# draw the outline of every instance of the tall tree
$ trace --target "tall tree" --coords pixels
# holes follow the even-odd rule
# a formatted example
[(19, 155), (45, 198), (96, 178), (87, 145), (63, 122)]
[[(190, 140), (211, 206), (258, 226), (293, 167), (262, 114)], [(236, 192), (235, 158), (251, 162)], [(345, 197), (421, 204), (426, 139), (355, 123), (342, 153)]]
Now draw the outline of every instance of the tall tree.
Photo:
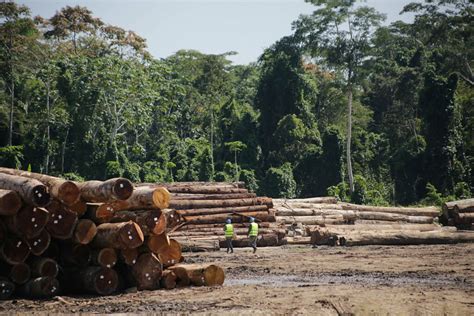
[(347, 96), (348, 119), (347, 123), (346, 156), (350, 191), (354, 192), (354, 187), (351, 152), (353, 100), (354, 90), (361, 81), (361, 72), (364, 61), (371, 56), (371, 39), (376, 28), (385, 17), (374, 9), (363, 6), (355, 7), (356, 0), (305, 0), (319, 7), (310, 15), (303, 15), (294, 25), (296, 38), (302, 41), (310, 54), (315, 58), (317, 64), (321, 64), (344, 76)]

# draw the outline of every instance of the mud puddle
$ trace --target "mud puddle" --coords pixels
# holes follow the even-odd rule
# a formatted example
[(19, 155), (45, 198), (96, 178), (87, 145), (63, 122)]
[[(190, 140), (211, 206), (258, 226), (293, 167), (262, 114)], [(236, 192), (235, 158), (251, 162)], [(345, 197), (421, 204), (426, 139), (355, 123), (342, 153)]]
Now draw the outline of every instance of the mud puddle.
[(255, 275), (250, 277), (246, 276), (236, 277), (231, 276), (226, 278), (225, 283), (226, 286), (240, 285), (259, 285), (275, 287), (305, 287), (331, 285), (359, 285), (382, 286), (391, 286), (414, 285), (438, 287), (444, 287), (448, 286), (458, 288), (474, 289), (474, 282), (471, 280), (463, 279), (456, 277), (450, 277), (437, 275), (432, 277), (424, 275), (413, 275), (409, 274), (393, 275), (380, 273), (346, 274), (320, 274), (316, 276), (280, 275)]

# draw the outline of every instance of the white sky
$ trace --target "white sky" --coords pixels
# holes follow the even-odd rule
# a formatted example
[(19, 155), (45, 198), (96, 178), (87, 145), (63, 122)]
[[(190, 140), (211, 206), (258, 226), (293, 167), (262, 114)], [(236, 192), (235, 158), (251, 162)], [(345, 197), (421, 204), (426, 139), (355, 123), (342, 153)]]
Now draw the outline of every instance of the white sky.
[[(235, 51), (239, 54), (230, 57), (235, 63), (244, 64), (257, 60), (263, 51), (277, 40), (283, 36), (291, 34), (291, 24), (301, 14), (310, 14), (315, 7), (300, 0), (75, 0), (17, 0), (17, 2), (28, 6), (32, 11), (32, 15), (40, 15), (48, 19), (59, 9), (67, 5), (73, 6), (77, 5), (86, 6), (93, 12), (94, 16), (101, 18), (105, 23), (116, 25), (125, 29), (134, 31), (147, 40), (149, 50), (154, 57), (163, 58), (168, 56), (180, 49), (195, 49), (205, 53), (219, 54), (229, 51)], [(365, 3), (388, 15), (386, 23), (401, 19), (406, 20), (412, 18), (406, 15), (400, 16), (399, 13), (410, 0), (369, 0)]]

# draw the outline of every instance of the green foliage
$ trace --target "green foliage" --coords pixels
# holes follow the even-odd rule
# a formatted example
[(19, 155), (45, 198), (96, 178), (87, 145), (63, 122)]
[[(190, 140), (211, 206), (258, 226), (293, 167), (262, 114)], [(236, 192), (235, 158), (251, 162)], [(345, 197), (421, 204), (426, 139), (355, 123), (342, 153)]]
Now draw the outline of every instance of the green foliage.
[(75, 173), (71, 172), (63, 174), (62, 173), (61, 177), (68, 180), (80, 182), (82, 182), (86, 180), (81, 176)]
[(250, 170), (244, 169), (242, 171), (241, 169), (239, 176), (239, 180), (244, 182), (245, 183), (245, 187), (251, 192), (258, 192), (259, 188), (259, 184), (254, 170)]
[(15, 168), (17, 169), (21, 167), (21, 162), (24, 158), (23, 153), (23, 146), (8, 146), (4, 147), (0, 147), (0, 166), (2, 166), (11, 168)]
[(119, 177), (123, 176), (124, 170), (118, 161), (107, 161), (106, 164), (106, 169), (105, 174), (106, 178), (110, 178)]
[(268, 196), (276, 198), (280, 197), (283, 198), (294, 198), (296, 195), (296, 182), (294, 179), (293, 174), (292, 167), (290, 163), (285, 163), (277, 168), (273, 167), (267, 170), (262, 186), (263, 193)]

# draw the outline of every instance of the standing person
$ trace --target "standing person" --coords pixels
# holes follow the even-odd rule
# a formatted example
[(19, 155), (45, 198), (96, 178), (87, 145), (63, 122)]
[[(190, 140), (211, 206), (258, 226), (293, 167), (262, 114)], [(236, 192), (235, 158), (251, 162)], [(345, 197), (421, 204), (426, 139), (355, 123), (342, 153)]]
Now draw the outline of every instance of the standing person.
[(227, 253), (233, 253), (233, 248), (232, 241), (234, 233), (234, 229), (230, 219), (231, 218), (227, 219), (224, 228), (225, 235), (227, 247)]
[(249, 222), (250, 220), (250, 224), (248, 232), (248, 236), (250, 240), (250, 245), (253, 249), (253, 253), (255, 253), (257, 250), (257, 244), (258, 228), (259, 228), (257, 223), (255, 223), (255, 219), (252, 217), (250, 217)]

